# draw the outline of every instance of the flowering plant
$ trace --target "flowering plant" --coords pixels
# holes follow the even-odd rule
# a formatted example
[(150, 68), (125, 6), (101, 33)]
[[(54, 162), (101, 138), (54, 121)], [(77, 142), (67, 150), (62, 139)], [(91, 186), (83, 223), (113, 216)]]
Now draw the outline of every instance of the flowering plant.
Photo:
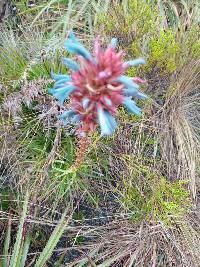
[(62, 105), (66, 99), (70, 99), (71, 110), (64, 111), (60, 118), (64, 125), (71, 119), (73, 121), (78, 121), (80, 125), (77, 132), (80, 137), (85, 137), (96, 129), (96, 127), (99, 123), (101, 130), (101, 135), (111, 135), (115, 130), (117, 126), (117, 123), (114, 117), (117, 113), (117, 108), (121, 105), (125, 105), (129, 113), (133, 113), (137, 115), (141, 115), (141, 110), (136, 104), (132, 97), (136, 99), (145, 99), (147, 96), (139, 91), (139, 84), (145, 82), (139, 78), (130, 78), (124, 75), (128, 67), (146, 63), (142, 58), (124, 62), (122, 60), (124, 54), (123, 50), (117, 53), (115, 49), (117, 45), (117, 41), (114, 37), (104, 52), (101, 48), (99, 38), (97, 38), (95, 42), (93, 55), (81, 44), (72, 31), (71, 30), (65, 43), (65, 47), (68, 52), (77, 55), (77, 62), (69, 58), (64, 58), (63, 63), (72, 71), (71, 75), (52, 74), (52, 78), (56, 81), (54, 87), (48, 90)]

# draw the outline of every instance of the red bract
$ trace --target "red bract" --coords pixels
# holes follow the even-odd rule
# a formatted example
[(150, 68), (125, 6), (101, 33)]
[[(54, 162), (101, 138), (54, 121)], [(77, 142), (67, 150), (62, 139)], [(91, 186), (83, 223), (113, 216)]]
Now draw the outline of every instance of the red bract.
[(111, 43), (104, 51), (100, 46), (99, 37), (95, 42), (93, 55), (81, 44), (72, 32), (70, 32), (67, 41), (65, 42), (65, 46), (68, 52), (77, 55), (77, 60), (79, 64), (71, 59), (64, 59), (64, 64), (68, 66), (72, 71), (71, 77), (67, 75), (54, 75), (53, 77), (56, 81), (54, 88), (48, 90), (62, 103), (69, 97), (70, 99), (71, 111), (65, 111), (60, 117), (64, 123), (67, 123), (67, 119), (71, 118), (72, 120), (81, 122), (78, 131), (79, 136), (85, 136), (90, 132), (94, 131), (97, 125), (100, 125), (102, 135), (108, 135), (112, 134), (117, 126), (117, 124), (114, 117), (115, 117), (119, 105), (124, 104), (129, 112), (139, 115), (141, 114), (141, 110), (131, 98), (134, 97), (142, 99), (146, 98), (146, 96), (138, 91), (140, 85), (137, 85), (143, 81), (139, 78), (135, 78), (135, 80), (123, 75), (129, 66), (136, 66), (140, 64), (144, 64), (144, 59), (137, 59), (123, 63), (123, 58), (124, 54), (121, 50), (118, 54), (115, 50), (117, 44), (116, 39), (112, 39)]
[(76, 114), (81, 116), (82, 126), (83, 129), (79, 129), (79, 131), (87, 132), (95, 130), (98, 115), (97, 114), (99, 108), (107, 110), (110, 114), (115, 115), (117, 111), (118, 106), (123, 102), (124, 97), (122, 91), (123, 85), (114, 81), (118, 77), (124, 72), (127, 67), (122, 63), (123, 52), (116, 53), (113, 47), (110, 46), (104, 51), (101, 49), (98, 41), (96, 41), (94, 55), (95, 61), (93, 62), (79, 56), (78, 61), (80, 65), (80, 70), (76, 72), (72, 73), (72, 80), (77, 89), (70, 95), (72, 109)]

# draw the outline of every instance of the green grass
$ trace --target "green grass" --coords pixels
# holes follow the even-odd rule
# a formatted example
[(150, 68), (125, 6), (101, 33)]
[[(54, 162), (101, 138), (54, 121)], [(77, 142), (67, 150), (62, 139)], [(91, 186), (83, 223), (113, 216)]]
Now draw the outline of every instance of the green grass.
[[(26, 266), (28, 255), (30, 248), (31, 241), (30, 234), (31, 229), (29, 224), (26, 220), (28, 213), (28, 195), (27, 193), (24, 201), (22, 214), (21, 214), (18, 228), (16, 238), (12, 251), (10, 246), (11, 240), (11, 220), (8, 221), (8, 225), (4, 243), (4, 249), (3, 251), (4, 255), (2, 259), (1, 263), (3, 267), (9, 266), (16, 267), (21, 267)], [(58, 224), (55, 228), (50, 237), (46, 243), (46, 245), (43, 250), (39, 255), (34, 266), (43, 266), (48, 260), (51, 256), (59, 240), (66, 228), (68, 223), (66, 217), (67, 212), (64, 212)], [(11, 251), (11, 257), (8, 256), (9, 250)]]

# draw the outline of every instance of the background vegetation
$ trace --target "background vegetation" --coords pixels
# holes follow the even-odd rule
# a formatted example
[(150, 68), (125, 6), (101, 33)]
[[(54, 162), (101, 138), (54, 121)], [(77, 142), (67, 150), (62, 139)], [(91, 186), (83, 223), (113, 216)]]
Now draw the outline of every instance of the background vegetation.
[[(104, 267), (109, 266), (179, 266), (192, 267), (200, 265), (199, 190), (200, 167), (199, 163), (200, 129), (200, 41), (199, 34), (200, 4), (198, 0), (124, 0), (120, 1), (102, 0), (56, 0), (42, 1), (14, 0), (6, 3), (0, 26), (0, 212), (0, 266), (75, 266), (79, 267), (88, 266)], [(64, 130), (56, 120), (62, 110), (46, 90), (52, 83), (50, 72), (66, 72), (61, 60), (64, 54), (63, 44), (66, 33), (72, 28), (82, 41), (91, 49), (95, 37), (100, 33), (102, 40), (105, 44), (113, 37), (117, 37), (119, 41), (118, 49), (125, 49), (127, 59), (142, 56), (146, 58), (147, 64), (137, 69), (131, 68), (128, 73), (129, 77), (138, 75), (147, 81), (142, 89), (151, 97), (146, 103), (142, 103), (144, 111), (141, 118), (130, 116), (121, 108), (119, 114), (120, 126), (114, 136), (107, 138), (100, 138), (97, 134), (93, 135), (90, 148), (81, 167), (72, 173), (68, 171), (74, 161), (77, 149), (77, 141), (74, 133), (75, 125), (70, 124)]]

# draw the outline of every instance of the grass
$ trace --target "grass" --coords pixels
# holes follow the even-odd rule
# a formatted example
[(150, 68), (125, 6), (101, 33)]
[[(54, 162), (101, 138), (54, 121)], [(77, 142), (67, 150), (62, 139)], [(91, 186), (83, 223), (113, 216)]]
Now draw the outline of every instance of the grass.
[[(1, 143), (0, 152), (0, 227), (2, 234), (0, 241), (0, 261), (2, 266), (102, 266), (200, 266), (199, 238), (199, 147), (200, 142), (199, 115), (199, 57), (200, 53), (198, 37), (199, 15), (200, 8), (198, 1), (150, 1), (123, 0), (121, 4), (110, 1), (39, 1), (31, 7), (27, 7), (28, 1), (13, 1), (18, 10), (15, 18), (9, 18), (1, 24), (0, 41), (0, 139)], [(91, 138), (91, 143), (81, 166), (76, 169), (70, 169), (74, 162), (79, 148), (79, 144), (74, 134), (76, 125), (69, 124), (65, 129), (58, 124), (57, 117), (62, 111), (46, 90), (52, 83), (50, 74), (52, 70), (56, 73), (67, 72), (61, 62), (65, 52), (63, 48), (64, 36), (70, 28), (74, 29), (81, 40), (90, 48), (96, 35), (100, 32), (104, 42), (115, 36), (119, 38), (119, 47), (125, 50), (127, 59), (139, 56), (145, 56), (147, 60), (146, 65), (137, 69), (131, 68), (128, 73), (129, 77), (138, 75), (148, 82), (142, 88), (151, 98), (147, 101), (139, 104), (145, 109), (141, 118), (130, 116), (121, 107), (118, 116), (120, 126), (112, 137), (101, 138), (96, 132)]]
[[(32, 6), (34, 7), (27, 8), (27, 1), (21, 2), (16, 1), (16, 5), (19, 9), (19, 15), (20, 19), (24, 20), (28, 24), (30, 28), (37, 26), (43, 31), (48, 31), (53, 36), (57, 31), (61, 31), (64, 37), (67, 30), (72, 28), (76, 28), (80, 30), (80, 32), (85, 32), (88, 36), (93, 33), (93, 28), (95, 25), (97, 20), (96, 15), (100, 12), (104, 11), (105, 12), (109, 9), (111, 2), (110, 0), (103, 1), (101, 0), (85, 0), (87, 1), (79, 0), (74, 1), (70, 0), (66, 1), (60, 0), (52, 0), (48, 1), (39, 1), (39, 3)], [(46, 24), (47, 19), (49, 24)], [(48, 25), (48, 30), (46, 27)]]
[[(199, 95), (198, 91), (199, 84), (198, 79), (199, 76), (198, 61), (189, 63), (180, 73), (175, 88), (171, 93), (169, 93), (167, 105), (168, 105), (170, 101), (170, 108), (168, 109), (168, 115), (164, 112), (162, 119), (163, 122), (168, 117), (166, 125), (167, 129), (171, 129), (172, 133), (166, 132), (167, 137), (164, 138), (166, 143), (162, 146), (166, 150), (165, 154), (168, 159), (169, 155), (173, 155), (174, 163), (179, 165), (184, 167), (179, 170), (179, 176), (183, 179), (188, 179), (185, 177), (189, 177), (191, 184), (191, 189), (194, 199), (196, 196), (196, 183), (195, 179), (196, 175), (196, 169), (198, 165), (199, 138), (198, 133), (199, 131), (198, 126), (198, 122), (194, 121), (198, 118), (198, 114), (196, 118), (196, 109), (197, 111), (199, 109), (198, 104), (198, 99)], [(175, 152), (175, 148), (172, 144), (172, 142), (177, 142), (179, 153)], [(169, 160), (169, 170), (172, 174), (173, 165), (171, 164), (171, 160)], [(175, 160), (176, 156), (174, 155), (178, 155), (176, 162)], [(171, 113), (171, 118), (169, 119), (170, 116), (169, 113)], [(173, 167), (177, 168), (177, 165)]]

